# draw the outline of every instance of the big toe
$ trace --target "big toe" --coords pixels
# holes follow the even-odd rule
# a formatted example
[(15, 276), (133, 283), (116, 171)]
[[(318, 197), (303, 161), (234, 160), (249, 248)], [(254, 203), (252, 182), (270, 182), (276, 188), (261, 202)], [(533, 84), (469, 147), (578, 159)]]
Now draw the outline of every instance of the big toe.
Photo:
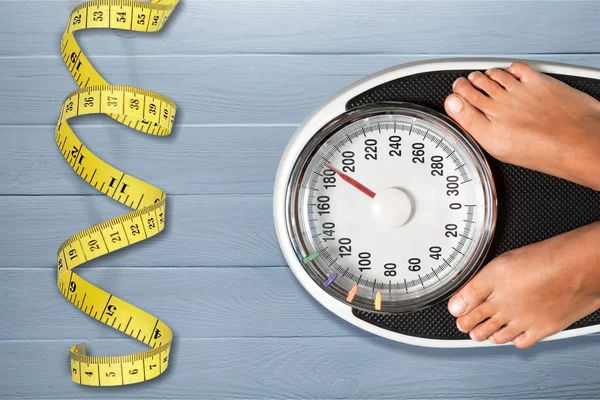
[(485, 139), (485, 133), (489, 127), (490, 122), (485, 115), (462, 97), (456, 94), (452, 94), (445, 100), (445, 109), (449, 116), (453, 119), (477, 140)]
[(453, 316), (458, 317), (469, 313), (485, 301), (492, 292), (492, 283), (486, 274), (481, 272), (470, 281), (470, 282), (451, 298), (448, 304), (448, 310)]

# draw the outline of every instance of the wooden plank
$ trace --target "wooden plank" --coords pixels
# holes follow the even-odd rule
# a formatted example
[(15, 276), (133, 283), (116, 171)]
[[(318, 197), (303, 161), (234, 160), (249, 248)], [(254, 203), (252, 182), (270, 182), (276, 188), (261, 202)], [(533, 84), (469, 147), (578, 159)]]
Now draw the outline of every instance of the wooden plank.
[[(277, 53), (458, 53), (477, 53), (488, 54), (512, 52), (525, 53), (598, 52), (600, 5), (592, 1), (451, 1), (353, 1), (346, 7), (333, 0), (291, 1), (243, 1), (182, 1), (164, 32), (158, 35), (134, 35), (123, 33), (121, 38), (109, 30), (84, 33), (80, 36), (93, 36), (94, 45), (89, 48), (96, 54), (166, 54)], [(45, 2), (2, 1), (0, 11), (5, 21), (0, 28), (0, 55), (54, 55), (72, 7), (81, 2), (69, 0), (56, 0)]]
[[(356, 80), (390, 66), (428, 58), (439, 58), (439, 55), (416, 56), (259, 56), (255, 56), (171, 57), (91, 57), (101, 72), (110, 82), (142, 87), (160, 92), (173, 98), (179, 106), (176, 124), (298, 124), (320, 104), (330, 96)], [(46, 58), (4, 58), (2, 63), (0, 108), (3, 112), (2, 124), (49, 125), (55, 124), (63, 98), (75, 88), (75, 84), (59, 56)], [(600, 55), (540, 55), (532, 57), (556, 61), (595, 66), (600, 66)], [(117, 125), (105, 116), (93, 119), (82, 118), (78, 120)], [(520, 56), (507, 56), (514, 59)]]
[[(163, 376), (145, 384), (104, 390), (93, 390), (69, 382), (68, 348), (74, 341), (0, 341), (0, 353), (3, 357), (3, 373), (0, 394), (1, 398), (75, 398), (79, 399), (120, 398), (134, 399), (145, 398), (214, 399), (249, 398), (256, 399), (289, 398), (316, 399), (347, 398), (456, 399), (507, 398), (529, 399), (550, 398), (596, 398), (600, 388), (600, 368), (597, 361), (600, 354), (600, 342), (597, 337), (580, 338), (559, 343), (542, 344), (526, 352), (509, 347), (463, 350), (440, 350), (411, 347), (375, 337), (331, 338), (175, 339), (169, 371)], [(95, 340), (90, 343), (92, 354), (122, 354), (141, 348), (126, 340)]]
[[(373, 61), (365, 57), (350, 58), (330, 56), (316, 59), (310, 56), (195, 57), (182, 57), (175, 59), (164, 57), (132, 58), (128, 57), (91, 57), (98, 69), (110, 82), (135, 86), (157, 91), (172, 98), (179, 105), (176, 124), (298, 124), (320, 103), (340, 89), (363, 76), (395, 63), (414, 60), (414, 56), (389, 59), (380, 57)], [(1, 124), (55, 124), (63, 99), (76, 86), (60, 57), (30, 59), (26, 58), (11, 58), (2, 60), (4, 73), (0, 75), (0, 85), (3, 89), (0, 106), (4, 110)], [(117, 125), (107, 117), (94, 119), (82, 118), (78, 120)]]
[[(280, 266), (286, 265), (280, 252), (273, 227), (272, 214), (272, 200), (270, 196), (171, 196), (167, 201), (167, 228), (159, 236), (94, 261), (93, 265), (106, 266)], [(73, 234), (90, 226), (125, 213), (129, 209), (103, 196), (4, 196), (0, 201), (0, 242), (2, 246), (1, 267), (39, 267), (54, 268), (57, 250), (61, 243)]]
[[(186, 126), (178, 127), (171, 137), (163, 138), (140, 134), (122, 125), (110, 122), (105, 126), (84, 126), (77, 129), (78, 135), (92, 151), (117, 167), (135, 176), (159, 186), (169, 194), (271, 194), (279, 160), (289, 139), (295, 130), (295, 126), (239, 127), (231, 126), (209, 127)], [(102, 194), (78, 177), (61, 155), (54, 141), (52, 126), (0, 126), (0, 195), (21, 194)]]
[[(177, 338), (238, 337), (363, 336), (368, 334), (335, 316), (317, 303), (301, 286), (287, 267), (271, 268), (113, 268), (91, 268), (78, 268), (78, 274), (98, 286), (161, 318), (174, 330)], [(88, 317), (65, 300), (58, 292), (55, 284), (56, 274), (52, 269), (0, 269), (0, 291), (3, 303), (10, 306), (0, 308), (0, 321), (11, 322), (0, 324), (0, 340), (61, 339), (78, 340), (82, 337), (99, 339), (106, 338), (125, 338), (121, 333)]]

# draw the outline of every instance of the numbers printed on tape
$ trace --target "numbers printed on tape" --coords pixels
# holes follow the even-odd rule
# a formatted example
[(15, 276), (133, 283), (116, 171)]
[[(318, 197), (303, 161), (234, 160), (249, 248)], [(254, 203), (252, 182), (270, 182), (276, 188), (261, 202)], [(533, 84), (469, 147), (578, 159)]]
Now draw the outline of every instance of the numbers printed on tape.
[(106, 114), (117, 121), (141, 132), (159, 136), (169, 135), (172, 129), (177, 107), (171, 100), (157, 93), (133, 87), (111, 85), (102, 78), (83, 53), (74, 36), (75, 31), (92, 28), (108, 28), (147, 32), (160, 31), (179, 0), (154, 0), (147, 2), (124, 0), (96, 0), (81, 4), (73, 10), (61, 41), (61, 52), (65, 63), (80, 88), (67, 96), (63, 103), (55, 132), (55, 140), (64, 157), (78, 175), (95, 188), (113, 199), (130, 207), (135, 211), (96, 225), (78, 233), (66, 240), (59, 248), (57, 257), (58, 287), (62, 294), (79, 309), (93, 318), (131, 336), (152, 348), (140, 353), (121, 356), (87, 356), (85, 343), (71, 347), (71, 373), (73, 382), (93, 386), (117, 386), (147, 381), (161, 374), (168, 367), (172, 337), (171, 329), (158, 318), (95, 286), (73, 272), (75, 268), (86, 262), (154, 236), (164, 229), (166, 196), (163, 191), (112, 166), (93, 154), (77, 137), (67, 122), (70, 118), (87, 114)]

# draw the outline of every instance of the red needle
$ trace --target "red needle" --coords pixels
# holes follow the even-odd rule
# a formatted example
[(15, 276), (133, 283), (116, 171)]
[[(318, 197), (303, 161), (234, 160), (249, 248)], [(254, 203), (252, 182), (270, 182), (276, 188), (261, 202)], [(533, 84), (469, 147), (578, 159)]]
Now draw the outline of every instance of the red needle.
[(371, 198), (375, 197), (376, 193), (372, 191), (362, 184), (357, 181), (351, 177), (345, 174), (333, 167), (330, 163), (326, 163), (327, 168), (328, 168), (337, 174), (342, 179)]

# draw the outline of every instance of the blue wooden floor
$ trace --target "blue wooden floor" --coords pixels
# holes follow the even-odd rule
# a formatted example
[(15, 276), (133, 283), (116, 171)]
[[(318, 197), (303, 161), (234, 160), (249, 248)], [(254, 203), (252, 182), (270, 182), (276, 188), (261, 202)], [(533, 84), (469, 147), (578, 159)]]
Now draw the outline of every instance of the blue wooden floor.
[(141, 348), (133, 341), (82, 314), (60, 296), (55, 283), (55, 250), (71, 234), (127, 210), (99, 194), (73, 173), (53, 143), (53, 129), (63, 97), (76, 87), (59, 56), (59, 40), (75, 0), (0, 1), (0, 50), (0, 398), (121, 398), (125, 399), (218, 398), (400, 398), (404, 399), (549, 398), (600, 398), (600, 337), (588, 337), (539, 345), (526, 352), (508, 348), (461, 350), (438, 350), (409, 347), (366, 334), (327, 312), (303, 291), (286, 266), (276, 242), (271, 213), (271, 191), (278, 160), (295, 127), (325, 98), (357, 79), (391, 65), (427, 58), (481, 55), (559, 61), (600, 67), (600, 1), (270, 1), (184, 0), (163, 33), (144, 35), (98, 31), (79, 34), (86, 53), (110, 83), (142, 86), (170, 96), (180, 106), (174, 136), (156, 139), (131, 131), (106, 118), (79, 118), (75, 123), (78, 134), (92, 150), (115, 165), (166, 190), (169, 196), (167, 232), (150, 241), (104, 258), (81, 272), (91, 281), (164, 319), (176, 333), (170, 368), (163, 377), (143, 385), (106, 389), (80, 387), (69, 381), (68, 346), (86, 340), (94, 354), (121, 354)]

